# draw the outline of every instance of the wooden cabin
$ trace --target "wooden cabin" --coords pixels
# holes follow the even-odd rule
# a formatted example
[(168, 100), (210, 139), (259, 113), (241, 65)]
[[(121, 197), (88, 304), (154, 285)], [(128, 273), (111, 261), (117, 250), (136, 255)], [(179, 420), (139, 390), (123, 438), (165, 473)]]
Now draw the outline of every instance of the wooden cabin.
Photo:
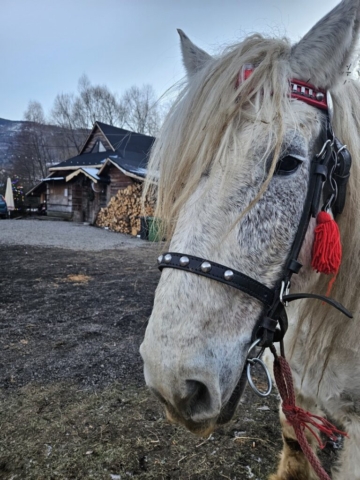
[(90, 134), (78, 155), (49, 168), (49, 175), (25, 195), (40, 196), (47, 205), (47, 215), (52, 216), (61, 216), (77, 222), (85, 222), (94, 223), (100, 209), (108, 204), (109, 200), (120, 190), (135, 182), (143, 182), (146, 175), (147, 163), (151, 147), (155, 138), (101, 123), (96, 121)]

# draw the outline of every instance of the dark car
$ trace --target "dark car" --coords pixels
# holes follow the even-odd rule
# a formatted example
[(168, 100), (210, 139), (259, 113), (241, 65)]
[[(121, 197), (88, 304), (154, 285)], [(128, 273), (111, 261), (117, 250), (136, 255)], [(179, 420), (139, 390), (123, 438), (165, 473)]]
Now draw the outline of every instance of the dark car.
[(8, 211), (6, 202), (3, 196), (1, 194), (0, 197), (0, 217), (5, 218), (7, 218), (8, 214)]

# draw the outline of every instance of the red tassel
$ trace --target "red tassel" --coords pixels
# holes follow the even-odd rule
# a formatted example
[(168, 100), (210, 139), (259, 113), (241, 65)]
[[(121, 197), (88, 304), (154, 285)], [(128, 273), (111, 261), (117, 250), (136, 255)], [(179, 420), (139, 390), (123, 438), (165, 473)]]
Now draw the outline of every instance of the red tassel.
[(337, 224), (329, 213), (322, 211), (317, 215), (317, 225), (315, 229), (315, 236), (312, 255), (312, 268), (318, 272), (328, 274), (326, 275), (335, 274), (334, 278), (330, 281), (327, 294), (329, 294), (341, 264), (342, 255), (342, 251), (339, 228)]

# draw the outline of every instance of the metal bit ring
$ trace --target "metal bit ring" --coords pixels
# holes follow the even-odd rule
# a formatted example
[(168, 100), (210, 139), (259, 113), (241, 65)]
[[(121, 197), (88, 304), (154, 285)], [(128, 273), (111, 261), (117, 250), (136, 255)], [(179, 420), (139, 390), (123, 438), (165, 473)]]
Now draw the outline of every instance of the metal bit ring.
[[(269, 396), (272, 390), (272, 379), (270, 374), (264, 362), (259, 358), (254, 358), (252, 359), (248, 359), (247, 370), (247, 378), (250, 386), (257, 395), (264, 398)], [(251, 366), (255, 364), (259, 363), (265, 372), (267, 379), (267, 389), (266, 391), (262, 391), (257, 388), (253, 381), (251, 373)]]
[[(264, 398), (269, 396), (272, 390), (272, 379), (267, 367), (263, 361), (260, 357), (262, 356), (264, 349), (262, 349), (259, 353), (257, 357), (247, 359), (247, 378), (250, 386), (257, 395)], [(252, 378), (251, 370), (251, 366), (256, 364), (256, 363), (260, 364), (265, 372), (267, 379), (267, 387), (268, 387), (266, 391), (260, 391), (256, 386)], [(253, 349), (260, 343), (261, 339), (257, 339), (250, 347), (247, 354), (250, 354)]]

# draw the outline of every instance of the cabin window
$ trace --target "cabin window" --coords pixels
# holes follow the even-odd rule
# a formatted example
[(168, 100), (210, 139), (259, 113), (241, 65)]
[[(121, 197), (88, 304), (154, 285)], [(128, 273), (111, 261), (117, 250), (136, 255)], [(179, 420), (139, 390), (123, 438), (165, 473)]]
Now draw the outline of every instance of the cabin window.
[(106, 149), (103, 144), (100, 140), (97, 140), (94, 146), (91, 151), (92, 153), (105, 152), (106, 150)]
[(64, 191), (64, 196), (67, 197), (68, 195), (68, 188), (65, 188)]

